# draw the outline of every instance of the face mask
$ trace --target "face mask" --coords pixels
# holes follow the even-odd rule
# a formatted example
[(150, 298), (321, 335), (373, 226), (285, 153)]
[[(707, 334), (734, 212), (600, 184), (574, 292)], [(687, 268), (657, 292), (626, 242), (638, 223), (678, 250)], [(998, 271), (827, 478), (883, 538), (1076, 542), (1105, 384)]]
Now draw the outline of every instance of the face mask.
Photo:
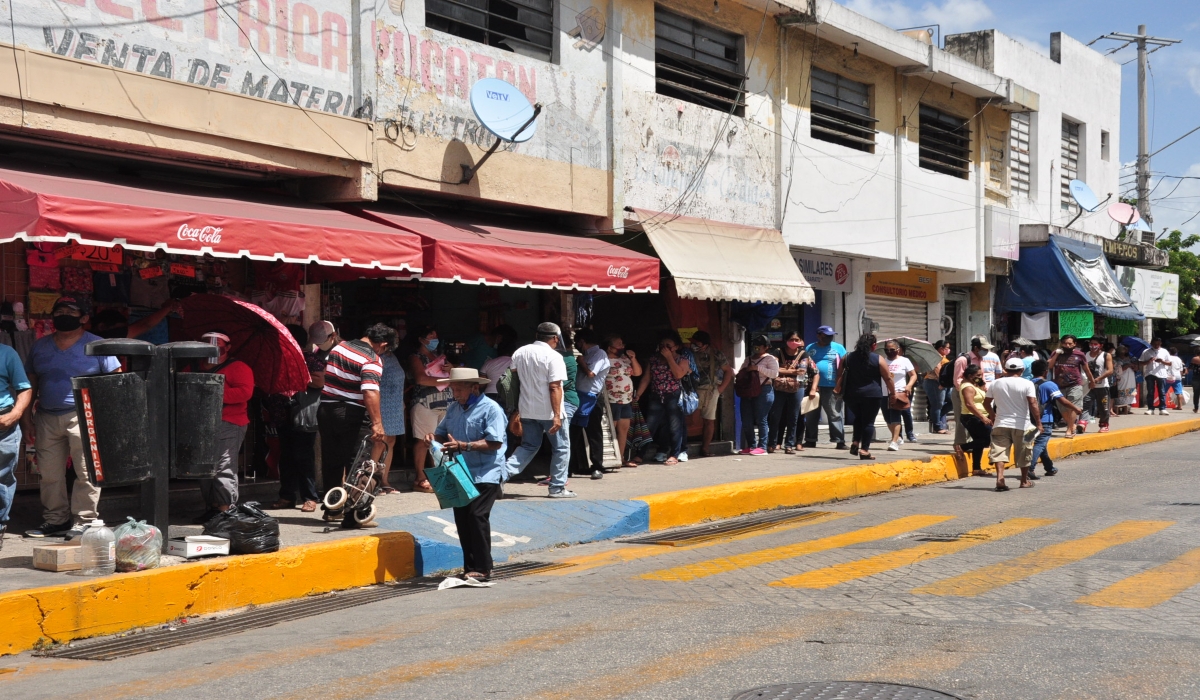
[(81, 326), (81, 318), (67, 315), (53, 316), (53, 324), (56, 331), (69, 332), (79, 329)]
[(439, 345), (439, 339), (435, 338), (423, 342), (423, 344), (430, 352), (436, 351)]
[(788, 340), (787, 345), (790, 349), (794, 350), (799, 348), (801, 346), (801, 342), (798, 340)]
[(472, 407), (479, 402), (482, 398), (482, 394), (476, 394), (472, 393), (467, 400), (466, 405), (468, 408)]

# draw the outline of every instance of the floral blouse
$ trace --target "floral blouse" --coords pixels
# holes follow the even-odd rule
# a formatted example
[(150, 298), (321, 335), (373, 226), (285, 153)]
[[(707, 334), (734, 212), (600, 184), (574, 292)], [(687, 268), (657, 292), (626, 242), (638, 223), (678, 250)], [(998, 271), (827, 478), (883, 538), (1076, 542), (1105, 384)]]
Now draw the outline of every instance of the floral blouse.
[(605, 380), (605, 390), (608, 402), (616, 404), (631, 404), (634, 396), (634, 387), (632, 379), (632, 361), (627, 357), (620, 356), (610, 360), (611, 366)]

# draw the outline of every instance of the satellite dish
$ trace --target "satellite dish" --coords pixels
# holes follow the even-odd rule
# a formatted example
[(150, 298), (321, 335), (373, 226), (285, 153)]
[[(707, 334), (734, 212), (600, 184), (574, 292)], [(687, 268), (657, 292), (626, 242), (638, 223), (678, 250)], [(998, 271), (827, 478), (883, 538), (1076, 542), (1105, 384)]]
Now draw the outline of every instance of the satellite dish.
[(1130, 225), (1139, 221), (1140, 216), (1136, 208), (1128, 204), (1121, 202), (1112, 203), (1108, 208), (1108, 214), (1113, 220), (1125, 225)]
[(520, 143), (530, 140), (536, 133), (536, 119), (538, 111), (516, 87), (505, 81), (494, 78), (486, 78), (476, 82), (470, 93), (470, 104), (478, 121), (502, 141)]
[(1102, 205), (1098, 198), (1088, 185), (1080, 180), (1076, 179), (1070, 181), (1069, 186), (1070, 193), (1078, 205), (1083, 209), (1089, 212), (1094, 212)]
[(1146, 221), (1139, 216), (1138, 220), (1127, 228), (1141, 232), (1154, 233), (1153, 229), (1146, 223)]

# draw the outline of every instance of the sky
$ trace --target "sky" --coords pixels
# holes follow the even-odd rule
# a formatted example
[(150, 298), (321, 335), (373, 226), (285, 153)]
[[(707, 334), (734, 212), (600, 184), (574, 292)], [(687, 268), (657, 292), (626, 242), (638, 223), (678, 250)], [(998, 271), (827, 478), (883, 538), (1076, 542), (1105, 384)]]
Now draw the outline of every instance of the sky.
[[(896, 29), (938, 23), (944, 34), (993, 28), (1047, 54), (1051, 32), (1061, 31), (1085, 43), (1111, 32), (1137, 33), (1138, 24), (1145, 24), (1149, 35), (1182, 40), (1180, 44), (1164, 48), (1150, 56), (1150, 112), (1152, 153), (1200, 124), (1200, 3), (1195, 0), (1141, 0), (1136, 2), (1107, 0), (837, 0), (852, 9)], [(1186, 233), (1200, 234), (1200, 215), (1186, 222), (1200, 210), (1200, 130), (1151, 159), (1153, 175), (1190, 176), (1195, 180), (1181, 180), (1164, 177), (1152, 179), (1151, 205), (1155, 231), (1180, 228)], [(1134, 47), (1128, 47), (1112, 56), (1118, 62), (1132, 61), (1122, 68), (1121, 161), (1130, 167), (1122, 172), (1122, 192), (1134, 188), (1132, 175), (1137, 149), (1137, 74)], [(1120, 42), (1100, 40), (1091, 47), (1104, 52), (1120, 46)]]

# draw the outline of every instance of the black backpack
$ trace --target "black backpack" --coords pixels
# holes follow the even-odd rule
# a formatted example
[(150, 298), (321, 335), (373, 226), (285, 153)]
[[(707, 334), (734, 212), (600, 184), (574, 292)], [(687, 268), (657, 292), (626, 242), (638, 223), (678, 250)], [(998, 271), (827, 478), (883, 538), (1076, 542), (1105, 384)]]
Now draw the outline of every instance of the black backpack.
[[(938, 382), (941, 387), (949, 389), (954, 387), (954, 367), (958, 358), (954, 360), (943, 364), (938, 373)], [(967, 357), (966, 352), (957, 357)]]

